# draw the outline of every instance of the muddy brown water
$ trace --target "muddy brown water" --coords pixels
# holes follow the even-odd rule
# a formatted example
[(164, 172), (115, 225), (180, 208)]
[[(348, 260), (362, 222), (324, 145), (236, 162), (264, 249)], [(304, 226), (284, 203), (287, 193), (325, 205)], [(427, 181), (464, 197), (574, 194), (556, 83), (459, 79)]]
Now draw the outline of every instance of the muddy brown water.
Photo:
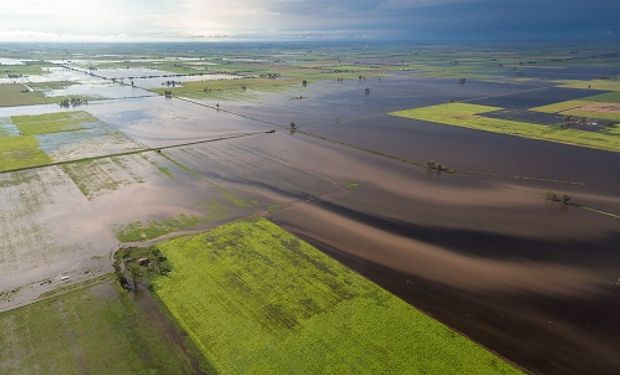
[[(614, 350), (620, 343), (619, 328), (613, 317), (620, 312), (620, 305), (616, 302), (620, 292), (620, 259), (617, 255), (617, 244), (620, 239), (620, 221), (573, 207), (568, 207), (544, 201), (542, 188), (498, 180), (434, 173), (427, 170), (305, 137), (279, 133), (188, 147), (171, 152), (172, 156), (213, 179), (249, 188), (248, 194), (280, 201), (298, 201), (267, 216), (413, 304), (532, 372), (565, 374), (589, 372), (612, 373), (620, 369)], [(617, 196), (591, 193), (595, 200), (616, 205)], [(334, 189), (348, 182), (360, 183), (358, 189)], [(570, 193), (578, 195), (581, 187), (568, 187)]]
[[(193, 146), (203, 152), (184, 159), (185, 163), (211, 176), (250, 187), (264, 194), (302, 201), (311, 196), (329, 191), (331, 186), (353, 181), (361, 184), (358, 190), (337, 192), (307, 203), (299, 203), (267, 216), (272, 220), (306, 239), (420, 308), (531, 371), (546, 373), (611, 373), (620, 368), (613, 352), (620, 342), (613, 316), (620, 311), (617, 303), (620, 262), (616, 248), (620, 235), (619, 220), (547, 202), (540, 198), (543, 189), (453, 175), (437, 175), (425, 170), (306, 138), (278, 133), (211, 145)], [(615, 197), (602, 194), (595, 197), (613, 203)], [(305, 182), (300, 173), (308, 175)], [(230, 155), (227, 160), (220, 153)]]
[[(267, 95), (262, 101), (255, 103), (224, 103), (223, 108), (286, 125), (294, 121), (299, 128), (312, 134), (414, 160), (436, 160), (451, 168), (493, 172), (505, 174), (580, 182), (587, 185), (587, 190), (610, 194), (620, 195), (620, 182), (614, 166), (620, 164), (620, 153), (589, 149), (449, 126), (440, 126), (427, 122), (389, 116), (387, 112), (449, 102), (449, 100), (494, 100), (492, 98), (527, 100), (529, 95), (534, 97), (531, 103), (548, 103), (555, 94), (562, 98), (575, 98), (592, 95), (595, 91), (558, 88), (545, 88), (546, 83), (504, 84), (474, 81), (460, 86), (456, 80), (446, 79), (441, 80), (400, 77), (375, 80), (346, 82), (342, 84), (331, 82), (312, 84), (308, 91), (301, 88), (290, 93)], [(365, 96), (362, 89), (367, 86), (371, 87), (371, 95)], [(291, 100), (296, 95), (307, 96), (302, 100)]]
[[(154, 172), (144, 175), (144, 182), (126, 185), (83, 202), (82, 216), (64, 218), (63, 225), (76, 228), (81, 220), (91, 232), (111, 230), (114, 225), (196, 211), (196, 202), (218, 196), (212, 182), (246, 200), (260, 202), (257, 206), (230, 209), (235, 218), (262, 213), (430, 314), (532, 372), (560, 374), (583, 373), (618, 373), (620, 366), (615, 350), (620, 346), (619, 324), (620, 262), (616, 249), (620, 236), (620, 220), (541, 199), (546, 190), (560, 190), (599, 209), (619, 209), (620, 182), (614, 167), (620, 160), (620, 154), (578, 148), (396, 118), (385, 115), (386, 111), (444, 102), (452, 96), (465, 99), (517, 93), (537, 86), (474, 83), (461, 86), (450, 80), (373, 81), (370, 97), (359, 92), (368, 82), (312, 84), (309, 99), (291, 100), (287, 94), (266, 95), (261, 103), (227, 103), (222, 107), (280, 123), (292, 117), (305, 132), (415, 160), (435, 159), (451, 167), (486, 170), (580, 181), (586, 185), (557, 184), (550, 182), (441, 173), (300, 134), (291, 135), (285, 131), (169, 149), (163, 152), (182, 166), (160, 156), (153, 160), (173, 171), (174, 179)], [(156, 147), (193, 139), (204, 139), (268, 129), (267, 124), (175, 100), (146, 98), (89, 105), (88, 110), (141, 143)], [(336, 126), (327, 121), (343, 114), (343, 122)], [(44, 222), (56, 219), (52, 216), (40, 218)], [(345, 188), (350, 183), (360, 184), (354, 188)]]

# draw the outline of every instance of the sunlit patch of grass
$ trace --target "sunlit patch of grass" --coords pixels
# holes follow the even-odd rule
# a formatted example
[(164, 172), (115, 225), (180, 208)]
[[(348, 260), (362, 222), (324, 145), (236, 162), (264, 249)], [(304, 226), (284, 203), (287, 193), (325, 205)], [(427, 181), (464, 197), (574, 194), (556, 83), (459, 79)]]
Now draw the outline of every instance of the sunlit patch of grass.
[(94, 116), (82, 111), (75, 112), (63, 112), (38, 115), (33, 115), (13, 116), (11, 119), (23, 135), (29, 135), (48, 134), (67, 131), (73, 131), (83, 129), (83, 123), (90, 123), (98, 121)]
[(500, 110), (502, 108), (462, 103), (448, 103), (437, 105), (394, 112), (390, 115), (426, 121), (439, 124), (455, 126), (490, 132), (510, 135), (533, 139), (569, 144), (598, 149), (620, 152), (620, 137), (612, 133), (580, 130), (576, 129), (563, 129), (553, 126), (501, 119), (484, 117), (484, 113)]
[(500, 374), (519, 373), (513, 367), (468, 339), (420, 312), (363, 277), (348, 269), (326, 255), (265, 219), (251, 219), (225, 225), (200, 235), (175, 239), (156, 245), (170, 262), (172, 270), (167, 276), (155, 279), (153, 289), (207, 359), (210, 367), (220, 374), (340, 374), (344, 373), (367, 374), (453, 373)]
[(269, 92), (281, 90), (295, 83), (294, 81), (285, 79), (251, 78), (246, 78), (242, 79), (229, 79), (204, 81), (184, 82), (181, 87), (165, 88), (159, 88), (151, 90), (162, 94), (166, 91), (171, 91), (174, 96), (178, 96), (196, 99), (206, 99), (210, 98), (217, 99), (238, 99), (252, 96), (254, 92)]
[(52, 162), (46, 153), (40, 150), (37, 138), (33, 136), (11, 136), (7, 137), (0, 137), (0, 171), (10, 170), (48, 164)]

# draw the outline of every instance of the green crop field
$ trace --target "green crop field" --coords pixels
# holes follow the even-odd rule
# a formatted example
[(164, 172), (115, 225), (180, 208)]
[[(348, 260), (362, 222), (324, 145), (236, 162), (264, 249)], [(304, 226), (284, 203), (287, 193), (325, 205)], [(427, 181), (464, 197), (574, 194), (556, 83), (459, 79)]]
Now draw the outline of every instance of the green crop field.
[(426, 121), (441, 124), (516, 136), (532, 139), (563, 143), (598, 149), (620, 152), (620, 137), (612, 132), (601, 132), (572, 129), (562, 129), (558, 127), (508, 120), (492, 118), (481, 116), (485, 113), (499, 110), (502, 108), (462, 103), (448, 103), (437, 105), (400, 111), (389, 113), (390, 115)]
[(97, 122), (98, 120), (86, 112), (79, 111), (77, 112), (64, 112), (39, 115), (35, 115), (13, 116), (11, 119), (23, 135), (32, 135), (56, 133), (58, 132), (79, 130), (83, 128), (82, 124), (90, 122)]
[(35, 91), (28, 91), (26, 87), (22, 84), (0, 84), (0, 107), (4, 107), (39, 104), (46, 104), (54, 102), (54, 100), (45, 96), (43, 92)]
[(0, 171), (10, 170), (39, 165), (47, 164), (51, 162), (50, 158), (42, 151), (40, 150), (38, 140), (33, 136), (14, 136), (0, 137)]
[(250, 219), (222, 226), (204, 234), (174, 239), (157, 245), (172, 265), (172, 272), (155, 280), (154, 291), (203, 353), (214, 373), (225, 374), (409, 374), (413, 373), (446, 374), (501, 374), (520, 373), (517, 369), (468, 339), (422, 313), (391, 294), (265, 219)]
[(0, 345), (1, 351), (0, 374), (186, 374), (192, 372), (191, 360), (187, 354), (170, 339), (158, 322), (145, 318), (134, 298), (116, 286), (111, 279), (107, 278), (70, 288), (42, 301), (0, 314)]

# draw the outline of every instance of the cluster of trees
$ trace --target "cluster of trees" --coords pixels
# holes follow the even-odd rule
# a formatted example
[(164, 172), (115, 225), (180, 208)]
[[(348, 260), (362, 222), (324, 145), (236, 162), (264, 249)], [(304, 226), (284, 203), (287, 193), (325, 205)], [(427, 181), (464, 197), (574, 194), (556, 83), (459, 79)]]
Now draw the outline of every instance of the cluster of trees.
[(165, 90), (164, 92), (164, 96), (167, 98), (172, 98), (173, 94), (172, 96), (172, 91), (170, 90)]
[(430, 160), (426, 162), (426, 165), (428, 169), (435, 170), (439, 172), (445, 171), (449, 171), (449, 169), (441, 164), (441, 163), (433, 161), (434, 160)]
[(113, 264), (116, 274), (117, 279), (122, 287), (127, 290), (138, 292), (141, 286), (148, 288), (156, 276), (164, 276), (172, 271), (172, 267), (167, 258), (160, 250), (154, 247), (148, 248), (122, 248), (118, 250), (114, 257), (115, 259)]
[(182, 84), (181, 82), (177, 82), (173, 80), (169, 80), (167, 81), (162, 83), (162, 85), (164, 85), (168, 87), (175, 87)]
[[(576, 123), (580, 125), (585, 125), (589, 124), (587, 119), (582, 117), (582, 118), (575, 119), (574, 120), (572, 115), (566, 115), (564, 118), (564, 123), (560, 125), (560, 129), (564, 130), (565, 129), (566, 129), (572, 124)], [(596, 125), (596, 123), (589, 123), (592, 125)]]
[(282, 75), (278, 73), (261, 73), (263, 74), (259, 74), (259, 76), (260, 78), (275, 79), (279, 78)]
[(70, 98), (66, 98), (62, 100), (59, 104), (60, 107), (65, 108), (75, 107), (83, 105), (88, 105), (88, 103), (87, 99), (83, 99), (78, 97), (72, 97)]
[(549, 201), (562, 203), (564, 205), (574, 205), (574, 203), (569, 195), (565, 193), (561, 194), (549, 191), (548, 190), (545, 194), (544, 198)]

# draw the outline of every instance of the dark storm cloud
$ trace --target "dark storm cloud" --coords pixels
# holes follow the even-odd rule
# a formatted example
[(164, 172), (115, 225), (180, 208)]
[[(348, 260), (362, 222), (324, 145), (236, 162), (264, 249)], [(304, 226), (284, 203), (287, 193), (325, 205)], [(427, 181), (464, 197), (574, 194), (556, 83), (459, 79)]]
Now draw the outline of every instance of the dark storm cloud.
[(343, 1), (323, 0), (312, 1), (284, 1), (276, 5), (273, 10), (285, 16), (290, 15), (322, 18), (328, 29), (336, 30), (343, 26), (362, 32), (367, 29), (374, 36), (387, 38), (424, 39), (432, 38), (455, 39), (463, 38), (486, 39), (515, 38), (533, 39), (548, 38), (588, 38), (617, 37), (620, 32), (620, 0), (469, 0), (412, 1), (394, 0), (348, 0)]

